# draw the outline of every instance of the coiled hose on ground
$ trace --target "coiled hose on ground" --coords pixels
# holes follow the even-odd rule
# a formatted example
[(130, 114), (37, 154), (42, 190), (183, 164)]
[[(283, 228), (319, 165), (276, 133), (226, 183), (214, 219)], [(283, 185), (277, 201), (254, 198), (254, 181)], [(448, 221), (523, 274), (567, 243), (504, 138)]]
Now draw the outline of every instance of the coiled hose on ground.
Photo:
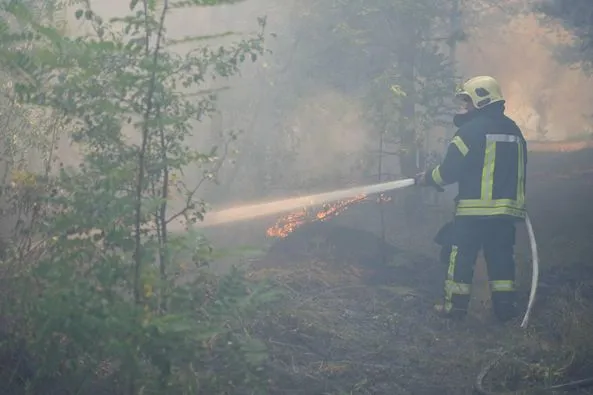
[[(493, 392), (485, 390), (483, 382), (493, 368), (499, 364), (502, 359), (509, 351), (500, 354), (486, 365), (480, 372), (476, 379), (474, 387), (474, 393), (482, 395), (524, 395), (544, 392), (561, 391), (580, 389), (593, 386), (593, 377), (583, 379), (555, 385), (540, 387), (508, 392)], [(530, 294), (527, 308), (520, 328), (526, 328), (529, 320), (536, 296), (539, 278), (539, 259), (536, 240), (533, 228), (529, 216), (526, 216), (526, 226), (528, 233), (532, 258), (532, 278)]]

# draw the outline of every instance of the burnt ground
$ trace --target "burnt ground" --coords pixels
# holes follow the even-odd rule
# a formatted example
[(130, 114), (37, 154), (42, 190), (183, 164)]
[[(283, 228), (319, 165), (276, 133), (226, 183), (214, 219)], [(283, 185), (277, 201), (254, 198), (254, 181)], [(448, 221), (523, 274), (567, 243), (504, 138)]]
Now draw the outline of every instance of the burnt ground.
[[(275, 311), (260, 321), (256, 329), (267, 342), (272, 355), (269, 367), (275, 378), (270, 385), (270, 394), (459, 394), (471, 394), (477, 376), (485, 365), (504, 350), (509, 353), (484, 381), (484, 387), (501, 392), (552, 384), (593, 375), (593, 311), (590, 304), (593, 300), (593, 150), (569, 153), (534, 153), (530, 155), (528, 186), (529, 209), (539, 245), (542, 275), (538, 301), (528, 330), (519, 329), (518, 321), (502, 326), (490, 317), (486, 278), (480, 262), (476, 272), (471, 314), (464, 322), (450, 322), (435, 315), (431, 307), (441, 299), (445, 267), (437, 261), (438, 251), (431, 238), (448, 216), (449, 201), (442, 198), (439, 205), (425, 205), (414, 223), (398, 203), (401, 195), (393, 194), (393, 202), (384, 204), (387, 245), (377, 235), (377, 203), (362, 203), (335, 220), (305, 225), (284, 239), (275, 242), (264, 259), (254, 262), (249, 274), (254, 278), (271, 278), (285, 290), (286, 296)], [(527, 300), (530, 272), (526, 231), (520, 228), (517, 243), (518, 274), (523, 300)], [(576, 393), (593, 393), (581, 388)]]

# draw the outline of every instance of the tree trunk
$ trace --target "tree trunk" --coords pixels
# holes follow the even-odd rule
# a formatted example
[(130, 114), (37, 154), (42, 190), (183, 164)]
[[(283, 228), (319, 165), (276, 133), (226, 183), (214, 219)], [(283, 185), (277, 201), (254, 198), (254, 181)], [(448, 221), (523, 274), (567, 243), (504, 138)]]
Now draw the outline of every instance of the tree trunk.
[(402, 87), (406, 95), (403, 99), (402, 108), (402, 114), (405, 119), (401, 133), (401, 141), (400, 170), (402, 175), (406, 178), (410, 178), (417, 174), (419, 170), (417, 160), (418, 151), (417, 142), (417, 137), (415, 127), (415, 121), (416, 111), (415, 106), (417, 98), (415, 84), (415, 72), (414, 61), (416, 49), (415, 43), (411, 42), (409, 47), (401, 53), (408, 55), (399, 61), (400, 71), (402, 74)]
[[(405, 120), (401, 134), (400, 172), (404, 178), (411, 178), (420, 172), (423, 167), (419, 160), (420, 148), (418, 142), (415, 119), (416, 117), (416, 107), (417, 95), (415, 83), (416, 77), (415, 67), (416, 57), (419, 42), (415, 34), (411, 39), (406, 47), (402, 48), (401, 55), (398, 64), (402, 79), (402, 88), (406, 95), (403, 99), (402, 106), (402, 114)], [(422, 198), (420, 190), (416, 189), (406, 191), (404, 198), (404, 208), (407, 222), (409, 226), (420, 220), (420, 215), (422, 211)], [(408, 31), (413, 32), (412, 28)]]

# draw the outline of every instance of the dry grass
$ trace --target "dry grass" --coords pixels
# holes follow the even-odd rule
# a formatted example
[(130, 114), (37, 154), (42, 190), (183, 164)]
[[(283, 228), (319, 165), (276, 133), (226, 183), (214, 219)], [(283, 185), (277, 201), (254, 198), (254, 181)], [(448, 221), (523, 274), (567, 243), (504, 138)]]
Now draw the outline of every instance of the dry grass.
[(278, 285), (288, 290), (288, 295), (275, 314), (259, 324), (258, 332), (267, 341), (272, 353), (270, 367), (277, 378), (270, 394), (469, 394), (476, 369), (484, 359), (482, 336), (468, 340), (468, 335), (481, 324), (473, 319), (469, 326), (444, 322), (431, 312), (432, 299), (426, 296), (426, 290), (395, 281), (391, 284), (369, 284), (366, 279), (373, 278), (363, 267), (317, 262), (291, 264), (290, 268), (258, 268), (253, 273), (253, 277), (271, 276)]
[[(535, 324), (517, 343), (512, 345), (492, 369), (484, 381), (484, 387), (496, 393), (509, 393), (513, 391), (532, 389), (532, 392), (521, 392), (530, 394), (543, 393), (550, 393), (550, 391), (538, 391), (537, 389), (545, 386), (558, 385), (573, 381), (593, 377), (593, 363), (593, 305), (590, 297), (583, 294), (582, 288), (572, 289), (566, 288), (546, 300), (540, 305), (538, 313), (534, 318)], [(590, 387), (573, 389), (572, 393), (593, 394)], [(591, 285), (580, 284), (583, 288), (591, 290)]]

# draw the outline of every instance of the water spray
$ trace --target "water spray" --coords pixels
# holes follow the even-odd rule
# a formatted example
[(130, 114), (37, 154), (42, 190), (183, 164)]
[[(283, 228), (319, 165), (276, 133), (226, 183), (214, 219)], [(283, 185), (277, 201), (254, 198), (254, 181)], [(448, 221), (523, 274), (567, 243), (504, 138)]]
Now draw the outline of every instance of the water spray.
[(362, 195), (374, 194), (403, 188), (415, 185), (415, 179), (405, 179), (400, 180), (344, 189), (323, 193), (256, 204), (247, 205), (220, 210), (208, 213), (204, 221), (198, 224), (199, 227), (207, 227), (248, 220), (293, 211), (304, 207), (315, 206), (326, 203), (329, 203)]

